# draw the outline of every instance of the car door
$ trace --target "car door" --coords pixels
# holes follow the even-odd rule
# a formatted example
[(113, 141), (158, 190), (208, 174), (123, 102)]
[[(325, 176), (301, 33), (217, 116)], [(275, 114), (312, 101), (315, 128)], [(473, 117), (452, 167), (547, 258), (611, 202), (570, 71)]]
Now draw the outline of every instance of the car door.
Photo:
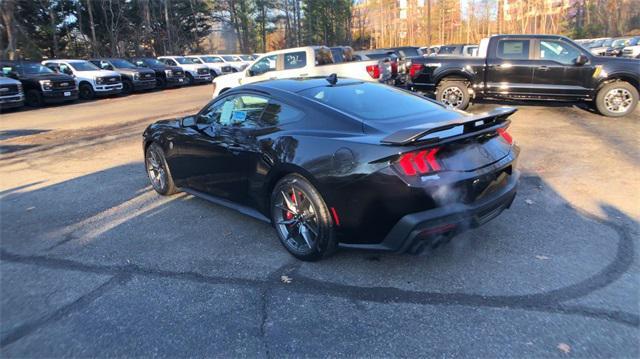
[(231, 165), (230, 153), (221, 140), (220, 122), (223, 117), (227, 122), (227, 117), (231, 116), (235, 96), (229, 96), (213, 101), (191, 119), (183, 120), (183, 124), (189, 121), (189, 125), (182, 126), (172, 140), (176, 149), (176, 154), (170, 164), (176, 185), (193, 189), (221, 198), (228, 198), (229, 194), (224, 184)]
[(565, 40), (561, 39), (540, 39), (536, 41), (534, 58), (531, 63), (534, 64), (534, 74), (532, 84), (532, 93), (543, 96), (546, 98), (558, 98), (585, 97), (591, 90), (592, 77), (596, 67), (589, 61), (584, 64), (576, 63), (576, 59), (581, 55), (585, 56), (590, 59), (587, 53), (576, 46)]
[(529, 94), (533, 77), (534, 66), (531, 62), (533, 48), (531, 39), (521, 38), (504, 38), (498, 40), (489, 51), (489, 56), (487, 57), (486, 84), (488, 94), (498, 96), (525, 95)]
[(273, 73), (279, 69), (279, 59), (278, 55), (274, 55), (266, 56), (261, 59), (248, 68), (247, 72), (247, 76), (240, 79), (241, 84), (251, 83), (261, 81), (272, 79), (276, 79), (276, 75), (277, 74)]

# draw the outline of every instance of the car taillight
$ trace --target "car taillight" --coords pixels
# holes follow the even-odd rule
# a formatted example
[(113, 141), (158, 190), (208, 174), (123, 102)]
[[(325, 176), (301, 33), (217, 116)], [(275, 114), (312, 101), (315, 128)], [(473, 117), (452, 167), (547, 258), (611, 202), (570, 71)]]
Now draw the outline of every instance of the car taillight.
[(423, 65), (421, 64), (415, 63), (417, 64), (411, 64), (411, 66), (409, 72), (411, 78), (417, 77), (415, 76), (420, 73), (422, 69)]
[(505, 130), (507, 129), (500, 128), (498, 130), (497, 128), (497, 132), (509, 145), (513, 144), (513, 139), (511, 135)]
[(372, 78), (377, 79), (380, 77), (380, 68), (377, 64), (375, 65), (370, 65), (366, 66), (366, 69), (368, 73)]
[(441, 167), (437, 160), (436, 155), (440, 148), (432, 148), (432, 149), (415, 152), (406, 153), (400, 156), (398, 163), (405, 175), (412, 176), (419, 174), (424, 174), (441, 170)]

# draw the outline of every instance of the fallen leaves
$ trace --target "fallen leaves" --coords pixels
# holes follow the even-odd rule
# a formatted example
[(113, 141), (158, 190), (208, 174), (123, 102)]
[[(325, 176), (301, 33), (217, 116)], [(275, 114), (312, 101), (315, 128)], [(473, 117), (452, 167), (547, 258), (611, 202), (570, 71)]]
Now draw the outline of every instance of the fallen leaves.
[(557, 349), (565, 354), (569, 354), (571, 352), (571, 348), (568, 344), (564, 343), (559, 343), (557, 347)]
[(292, 282), (292, 278), (286, 275), (282, 275), (280, 278), (280, 280), (282, 283), (289, 284)]

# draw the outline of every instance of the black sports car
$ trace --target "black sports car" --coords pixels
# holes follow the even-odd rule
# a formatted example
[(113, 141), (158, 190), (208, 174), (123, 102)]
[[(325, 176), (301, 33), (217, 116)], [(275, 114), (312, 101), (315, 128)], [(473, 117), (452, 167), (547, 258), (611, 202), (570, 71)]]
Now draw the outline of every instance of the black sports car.
[(332, 77), (327, 79), (292, 79), (268, 81), (237, 87), (214, 99), (195, 115), (177, 119), (159, 121), (146, 128), (143, 137), (146, 169), (154, 190), (166, 196), (180, 190), (235, 209), (273, 224), (285, 248), (300, 260), (316, 260), (331, 253), (339, 247), (359, 248), (403, 252), (418, 252), (468, 228), (480, 225), (497, 216), (513, 202), (519, 175), (515, 164), (519, 151), (506, 131), (515, 108), (501, 108), (475, 116), (449, 109), (436, 102), (413, 93), (384, 85)]

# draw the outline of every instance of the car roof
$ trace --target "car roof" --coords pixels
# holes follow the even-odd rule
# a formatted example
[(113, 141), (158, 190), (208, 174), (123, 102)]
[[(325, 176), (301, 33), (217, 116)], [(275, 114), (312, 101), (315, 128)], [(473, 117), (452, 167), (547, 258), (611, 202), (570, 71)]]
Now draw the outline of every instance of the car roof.
[[(268, 92), (273, 89), (288, 92), (292, 92), (297, 93), (308, 89), (330, 85), (326, 78), (327, 77), (308, 77), (304, 78), (294, 78), (274, 80), (270, 80), (262, 82), (258, 82), (239, 87), (236, 89), (245, 89), (249, 90), (251, 89)], [(346, 78), (338, 78), (337, 85), (345, 85), (362, 83), (364, 81)]]

